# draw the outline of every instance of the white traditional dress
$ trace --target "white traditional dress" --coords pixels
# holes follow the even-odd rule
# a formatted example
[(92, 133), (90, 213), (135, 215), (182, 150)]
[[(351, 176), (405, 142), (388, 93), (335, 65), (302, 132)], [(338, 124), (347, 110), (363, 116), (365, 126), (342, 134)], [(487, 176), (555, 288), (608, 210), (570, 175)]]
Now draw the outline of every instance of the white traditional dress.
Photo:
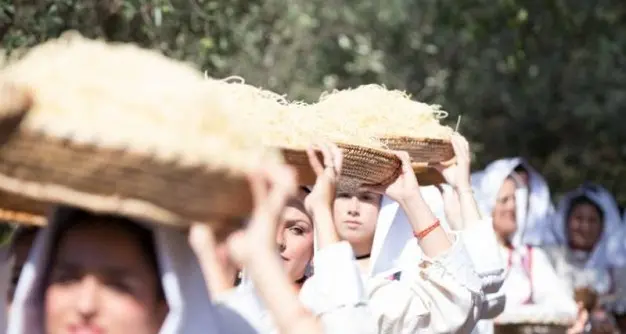
[[(604, 188), (597, 185), (587, 184), (565, 195), (559, 203), (557, 212), (552, 223), (554, 227), (553, 234), (554, 238), (545, 248), (559, 276), (565, 279), (570, 290), (588, 285), (601, 295), (614, 294), (619, 289), (623, 290), (624, 278), (623, 267), (626, 263), (626, 254), (623, 247), (619, 247), (620, 240), (614, 238), (622, 229), (619, 209), (612, 195)], [(582, 195), (598, 206), (602, 212), (603, 218), (603, 230), (600, 238), (590, 252), (573, 249), (568, 245), (567, 226), (568, 215), (571, 209), (571, 202)]]
[[(546, 255), (542, 250), (532, 245), (540, 242), (547, 225), (545, 218), (550, 211), (549, 194), (541, 182), (533, 182), (534, 170), (524, 165), (530, 176), (530, 190), (517, 180), (518, 186), (515, 193), (517, 230), (510, 239), (511, 249), (499, 244), (499, 252), (507, 262), (507, 273), (500, 295), (493, 296), (493, 298), (504, 296), (506, 303), (504, 310), (496, 319), (497, 322), (532, 321), (540, 322), (550, 320), (566, 322), (572, 321), (576, 318), (577, 307), (571, 294), (557, 276)], [(477, 194), (483, 212), (491, 215), (495, 206), (498, 192), (506, 179), (514, 174), (514, 170), (522, 163), (519, 159), (503, 159), (490, 164), (484, 171), (474, 174), (472, 182)], [(478, 325), (480, 333), (491, 333), (493, 329), (491, 322), (485, 321)]]
[[(400, 219), (397, 224), (395, 218), (398, 212), (398, 204), (384, 197), (372, 249), (370, 272), (360, 273), (350, 246), (345, 242), (330, 246), (315, 253), (313, 276), (306, 281), (300, 294), (301, 301), (323, 320), (327, 333), (369, 333), (373, 329), (373, 333), (454, 333), (462, 329), (481, 302), (481, 286), (461, 237), (456, 235), (453, 247), (446, 253), (434, 259), (423, 258), (417, 250), (417, 242), (408, 221)], [(245, 282), (231, 295), (220, 298), (223, 302), (237, 310), (256, 327), (260, 333), (274, 333), (275, 329), (259, 299), (254, 300), (253, 286)], [(407, 261), (402, 261), (402, 252), (408, 257)]]
[[(301, 301), (311, 312), (320, 317), (326, 333), (348, 334), (355, 333), (376, 333), (376, 325), (368, 307), (368, 299), (363, 286), (352, 248), (349, 243), (343, 241), (325, 247), (315, 252), (314, 261), (314, 274), (305, 281), (299, 296)], [(258, 295), (253, 284), (248, 276), (244, 275), (242, 283), (233, 290), (217, 296), (218, 302), (237, 312), (253, 325), (257, 333), (278, 333), (270, 313)]]
[[(423, 255), (413, 234), (413, 229), (404, 211), (400, 209), (399, 204), (386, 197), (383, 197), (371, 253), (370, 272), (363, 274), (370, 296), (370, 305), (381, 327), (379, 333), (462, 333), (471, 330), (479, 316), (483, 305), (483, 291), (484, 282), (489, 281), (494, 287), (498, 285), (497, 280), (499, 263), (497, 257), (495, 263), (489, 263), (490, 256), (484, 263), (490, 268), (477, 273), (468, 246), (479, 239), (474, 237), (483, 233), (483, 231), (448, 232), (454, 244), (446, 253), (432, 259)], [(445, 217), (433, 210), (436, 216), (445, 223)], [(428, 190), (422, 189), (425, 199), (429, 198)], [(436, 203), (426, 200), (433, 208)], [(485, 239), (489, 242), (488, 233)]]

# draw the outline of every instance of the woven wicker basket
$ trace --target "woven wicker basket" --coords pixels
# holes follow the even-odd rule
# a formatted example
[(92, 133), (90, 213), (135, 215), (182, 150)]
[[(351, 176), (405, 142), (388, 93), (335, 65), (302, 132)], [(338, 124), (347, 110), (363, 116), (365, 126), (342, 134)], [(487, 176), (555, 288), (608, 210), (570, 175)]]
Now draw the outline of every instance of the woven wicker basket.
[(413, 164), (413, 168), (419, 181), (420, 185), (424, 186), (445, 183), (443, 176), (435, 169), (430, 166), (437, 164), (449, 165), (454, 162), (454, 151), (450, 142), (442, 139), (425, 139), (406, 137), (385, 137), (380, 140), (392, 150), (406, 151), (411, 157)]
[[(342, 178), (355, 186), (367, 185), (369, 186), (386, 185), (391, 183), (397, 178), (401, 171), (401, 161), (392, 153), (381, 150), (372, 149), (348, 144), (337, 144), (342, 150), (344, 155), (342, 173)], [(301, 150), (286, 148), (281, 148), (286, 162), (291, 165), (297, 170), (299, 183), (303, 185), (311, 185), (315, 184), (316, 176), (310, 166), (307, 154), (305, 150)]]
[(566, 334), (568, 327), (564, 325), (548, 324), (526, 324), (523, 323), (519, 324), (499, 324), (494, 326), (494, 333), (497, 334)]
[(385, 137), (380, 140), (392, 150), (398, 150), (408, 152), (413, 162), (434, 164), (451, 160), (454, 156), (454, 151), (451, 143), (448, 141), (440, 139), (429, 139), (405, 137)]
[[(442, 174), (438, 170), (433, 167), (431, 163), (425, 163), (413, 162), (412, 166), (417, 178), (420, 185), (423, 186), (441, 184), (446, 182)], [(445, 161), (437, 163), (442, 166), (450, 166), (456, 162), (456, 157)]]
[[(19, 130), (7, 138), (0, 148), (0, 190), (38, 201), (38, 205), (29, 204), (25, 208), (23, 202), (9, 200), (2, 203), (4, 209), (20, 211), (30, 208), (45, 210), (45, 203), (57, 203), (75, 206), (93, 211), (119, 214), (162, 223), (185, 226), (189, 221), (213, 221), (217, 218), (245, 218), (252, 210), (252, 200), (247, 181), (242, 176), (234, 176), (226, 171), (208, 170), (206, 166), (187, 167), (171, 162), (163, 162), (150, 156), (144, 156), (120, 150), (106, 149), (92, 145), (77, 144), (67, 139), (55, 138), (23, 130)], [(6, 125), (0, 118), (0, 128)]]

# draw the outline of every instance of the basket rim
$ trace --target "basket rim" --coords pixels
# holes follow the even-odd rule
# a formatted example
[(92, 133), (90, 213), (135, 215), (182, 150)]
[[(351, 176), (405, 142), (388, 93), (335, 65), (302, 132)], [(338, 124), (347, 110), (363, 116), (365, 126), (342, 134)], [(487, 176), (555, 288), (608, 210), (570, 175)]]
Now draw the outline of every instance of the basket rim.
[[(25, 198), (21, 202), (7, 203), (4, 208), (25, 211), (37, 215), (45, 215), (38, 207), (50, 207), (60, 204), (70, 205), (92, 211), (115, 214), (167, 225), (186, 226), (192, 222), (215, 218), (226, 219), (230, 217), (245, 218), (252, 209), (249, 197), (249, 188), (244, 174), (220, 166), (190, 165), (173, 161), (164, 162), (152, 155), (141, 154), (131, 151), (98, 146), (30, 131), (18, 131), (4, 145), (0, 145), (0, 192)], [(106, 176), (100, 176), (95, 181), (92, 177), (82, 178), (81, 168), (67, 167), (76, 162), (68, 159), (92, 160), (95, 156), (98, 161), (94, 164), (98, 168), (112, 168), (118, 171)], [(189, 183), (189, 178), (201, 177), (202, 185), (187, 184), (183, 187), (181, 195), (172, 195), (171, 203), (167, 201), (166, 189)], [(142, 191), (136, 191), (131, 187), (138, 182), (150, 182), (156, 178), (167, 187), (147, 188)], [(224, 192), (209, 186), (214, 183), (233, 187)], [(100, 182), (126, 185), (101, 188)], [(218, 202), (204, 204), (203, 195)], [(45, 160), (37, 157), (60, 154), (56, 160), (51, 156)], [(24, 150), (36, 144), (35, 154)], [(131, 170), (129, 178), (122, 173), (126, 168)], [(32, 168), (40, 170), (38, 175), (28, 172)], [(194, 198), (193, 203), (187, 205), (185, 198)], [(165, 174), (175, 173), (172, 179)], [(49, 145), (40, 145), (45, 139)], [(15, 174), (21, 168), (26, 171)], [(87, 170), (93, 167), (86, 163)], [(20, 152), (27, 152), (23, 157)], [(47, 162), (53, 164), (46, 167)]]
[(47, 220), (45, 216), (22, 211), (0, 208), (0, 220), (21, 225), (39, 226), (43, 226), (47, 225)]
[(456, 163), (456, 156), (448, 160), (440, 162), (416, 162), (412, 161), (411, 164), (413, 169), (416, 170), (420, 170), (428, 168), (433, 168), (436, 166), (440, 166), (447, 167), (451, 166)]
[[(372, 153), (378, 154), (381, 156), (388, 157), (392, 159), (398, 159), (395, 155), (387, 149), (383, 148), (374, 148), (366, 146), (359, 145), (342, 142), (332, 142), (340, 148), (347, 149), (357, 150), (368, 151)], [(274, 145), (274, 147), (283, 151), (292, 152), (303, 152), (307, 150), (307, 148), (296, 148), (295, 146), (285, 145)]]
[(101, 195), (77, 190), (58, 184), (44, 184), (33, 181), (27, 181), (16, 178), (10, 177), (0, 173), (0, 190), (13, 194), (19, 195), (35, 202), (48, 204), (52, 206), (61, 205), (67, 205), (95, 212), (108, 213), (122, 215), (142, 220), (173, 226), (182, 226), (186, 225), (186, 220), (174, 213), (146, 201), (140, 199)]
[(451, 145), (451, 141), (450, 139), (438, 138), (420, 137), (404, 136), (383, 136), (378, 138), (380, 139), (378, 140), (385, 141), (392, 141), (396, 140), (400, 141), (400, 140), (404, 141), (413, 142), (424, 142), (434, 144), (440, 144)]
[[(352, 144), (338, 142), (334, 143), (342, 150), (357, 152), (357, 150), (361, 154), (376, 156), (382, 160), (387, 160), (387, 165), (392, 164), (396, 166), (395, 170), (387, 177), (381, 178), (376, 183), (376, 185), (381, 184), (390, 184), (401, 172), (401, 160), (391, 151), (383, 149), (379, 149)], [(306, 149), (297, 149), (286, 147), (280, 147), (281, 150), (284, 155), (302, 155), (306, 154)], [(300, 166), (309, 166), (308, 160), (307, 162), (297, 163), (295, 165)], [(286, 161), (286, 163), (293, 165), (293, 163)], [(378, 171), (383, 167), (377, 167)]]

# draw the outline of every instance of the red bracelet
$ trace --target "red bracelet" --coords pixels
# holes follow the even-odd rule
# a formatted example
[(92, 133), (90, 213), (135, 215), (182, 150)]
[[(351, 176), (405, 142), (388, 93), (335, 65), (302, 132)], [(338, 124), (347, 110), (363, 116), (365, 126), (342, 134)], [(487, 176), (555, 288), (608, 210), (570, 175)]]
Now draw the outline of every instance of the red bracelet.
[(438, 219), (436, 219), (434, 223), (425, 229), (419, 232), (414, 232), (414, 236), (419, 240), (423, 239), (424, 238), (434, 230), (440, 226), (440, 220)]

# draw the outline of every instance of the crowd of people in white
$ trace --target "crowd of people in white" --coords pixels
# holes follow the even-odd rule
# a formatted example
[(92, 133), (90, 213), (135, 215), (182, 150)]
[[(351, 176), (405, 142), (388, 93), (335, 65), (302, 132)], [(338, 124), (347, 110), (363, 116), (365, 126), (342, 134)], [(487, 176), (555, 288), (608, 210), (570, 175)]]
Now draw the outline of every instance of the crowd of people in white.
[(567, 327), (568, 334), (619, 330), (625, 309), (623, 226), (615, 200), (602, 186), (584, 185), (564, 196), (554, 210), (546, 182), (536, 170), (520, 158), (498, 160), (470, 176), (470, 154), (468, 142), (458, 134), (453, 136), (456, 164), (439, 168), (447, 184), (420, 188), (406, 153), (396, 153), (403, 163), (403, 174), (387, 188), (352, 188), (341, 183), (342, 152), (329, 143), (317, 147), (325, 159), (319, 161), (312, 148), (308, 157), (318, 176), (315, 186), (297, 186), (293, 171), (284, 166), (268, 167), (249, 177), (257, 207), (246, 228), (226, 238), (214, 235), (209, 224), (195, 224), (188, 233), (112, 215), (102, 215), (67, 207), (58, 207), (45, 228), (18, 226), (7, 248), (2, 277), (7, 294), (6, 328), (8, 333), (39, 333), (43, 327), (49, 333), (245, 333), (490, 333), (505, 324), (559, 324)]

